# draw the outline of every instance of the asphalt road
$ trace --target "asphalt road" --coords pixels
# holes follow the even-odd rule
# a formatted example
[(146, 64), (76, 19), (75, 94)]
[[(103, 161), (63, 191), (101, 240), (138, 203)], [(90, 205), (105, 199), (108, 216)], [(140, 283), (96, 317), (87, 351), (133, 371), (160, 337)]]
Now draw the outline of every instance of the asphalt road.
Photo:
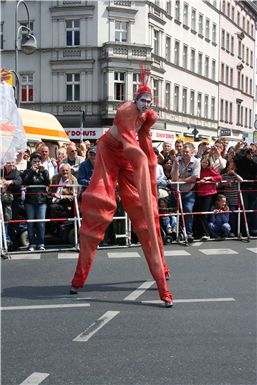
[(159, 301), (158, 295), (140, 248), (99, 250), (86, 286), (77, 296), (69, 296), (69, 283), (76, 265), (76, 252), (13, 255), (11, 260), (2, 260), (2, 385), (217, 385), (256, 385), (256, 319), (257, 307), (256, 296), (257, 248), (256, 239), (248, 243), (237, 241), (198, 243), (188, 247), (176, 245), (165, 246), (167, 263), (172, 270), (171, 286), (176, 301), (172, 309), (165, 309)]

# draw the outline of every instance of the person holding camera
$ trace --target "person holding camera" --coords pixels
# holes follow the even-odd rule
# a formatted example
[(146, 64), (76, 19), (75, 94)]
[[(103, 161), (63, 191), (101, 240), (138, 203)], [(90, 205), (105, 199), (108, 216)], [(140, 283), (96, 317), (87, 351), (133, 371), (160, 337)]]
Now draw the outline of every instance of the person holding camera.
[[(44, 220), (46, 216), (47, 202), (47, 187), (50, 183), (49, 174), (47, 170), (43, 167), (41, 154), (37, 152), (33, 152), (30, 157), (30, 168), (24, 171), (22, 178), (23, 178), (23, 184), (28, 187), (26, 188), (25, 205), (26, 216), (28, 220), (39, 219)], [(45, 250), (44, 244), (45, 228), (45, 222), (41, 221), (36, 222), (28, 222), (28, 227), (29, 245), (28, 250), (33, 251), (36, 249), (41, 251)]]

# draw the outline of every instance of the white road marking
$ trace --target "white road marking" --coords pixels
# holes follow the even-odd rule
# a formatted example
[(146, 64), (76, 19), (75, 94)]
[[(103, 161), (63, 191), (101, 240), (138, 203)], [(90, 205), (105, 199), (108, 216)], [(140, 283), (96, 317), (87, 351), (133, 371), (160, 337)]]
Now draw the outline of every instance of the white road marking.
[(165, 251), (164, 252), (164, 256), (168, 256), (166, 257), (172, 256), (170, 257), (174, 256), (191, 255), (191, 254), (184, 250), (167, 250)]
[(254, 253), (257, 253), (257, 248), (248, 248), (246, 249)]
[(191, 245), (191, 246), (196, 247), (201, 246), (203, 242), (193, 242)]
[[(201, 299), (176, 299), (175, 298), (174, 303), (200, 303), (205, 302), (203, 303), (210, 302), (231, 302), (236, 300), (233, 298), (203, 298)], [(141, 301), (141, 303), (150, 304), (163, 304), (163, 301), (161, 300), (149, 300), (147, 301)]]
[(23, 254), (21, 255), (17, 254), (11, 255), (11, 260), (22, 260), (26, 259), (31, 260), (39, 260), (41, 256), (41, 254), (40, 253), (34, 254), (29, 253), (27, 254)]
[(34, 372), (28, 378), (23, 381), (20, 385), (38, 385), (43, 382), (45, 378), (49, 376), (49, 374), (48, 373), (44, 373)]
[(134, 301), (141, 295), (156, 282), (154, 281), (146, 281), (137, 288), (139, 289), (137, 289), (131, 293), (126, 297), (125, 296), (124, 301)]
[(72, 253), (58, 253), (58, 259), (77, 259), (78, 257), (78, 253), (74, 253), (76, 252)]
[(199, 249), (199, 251), (206, 255), (221, 255), (234, 254), (238, 254), (237, 252), (231, 249)]
[(111, 253), (113, 252), (107, 252), (108, 258), (139, 258), (141, 257), (139, 253), (137, 252), (117, 252)]
[(9, 310), (40, 310), (62, 308), (81, 307), (88, 307), (91, 305), (88, 303), (78, 303), (74, 304), (62, 304), (48, 305), (44, 305), (18, 306), (14, 306), (0, 307), (0, 310), (4, 311)]
[(100, 318), (96, 319), (98, 320), (92, 324), (83, 332), (73, 339), (73, 341), (78, 342), (85, 342), (89, 340), (92, 336), (106, 324), (118, 314), (121, 312), (117, 311), (107, 311), (107, 312), (103, 314)]

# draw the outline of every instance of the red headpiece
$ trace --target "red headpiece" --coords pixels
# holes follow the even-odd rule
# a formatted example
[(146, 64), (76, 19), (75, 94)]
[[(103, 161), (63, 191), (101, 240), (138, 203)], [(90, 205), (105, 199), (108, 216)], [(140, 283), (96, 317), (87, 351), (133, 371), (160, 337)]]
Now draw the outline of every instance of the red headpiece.
[(140, 85), (136, 92), (135, 97), (136, 98), (140, 95), (144, 93), (147, 93), (151, 95), (152, 97), (152, 92), (149, 86), (147, 86), (148, 81), (149, 83), (150, 74), (150, 70), (145, 70), (143, 66), (141, 66), (140, 71)]

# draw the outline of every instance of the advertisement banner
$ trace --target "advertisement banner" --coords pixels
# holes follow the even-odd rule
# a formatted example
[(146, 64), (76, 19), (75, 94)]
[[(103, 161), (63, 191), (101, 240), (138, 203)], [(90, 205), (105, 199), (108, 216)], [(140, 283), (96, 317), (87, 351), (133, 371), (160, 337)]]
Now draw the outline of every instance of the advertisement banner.
[[(83, 137), (82, 135), (83, 140), (96, 140), (100, 138), (105, 132), (109, 130), (109, 127), (103, 127), (101, 128), (98, 127), (94, 128), (83, 128)], [(66, 133), (68, 136), (70, 140), (80, 140), (81, 136), (81, 128), (65, 128)]]

